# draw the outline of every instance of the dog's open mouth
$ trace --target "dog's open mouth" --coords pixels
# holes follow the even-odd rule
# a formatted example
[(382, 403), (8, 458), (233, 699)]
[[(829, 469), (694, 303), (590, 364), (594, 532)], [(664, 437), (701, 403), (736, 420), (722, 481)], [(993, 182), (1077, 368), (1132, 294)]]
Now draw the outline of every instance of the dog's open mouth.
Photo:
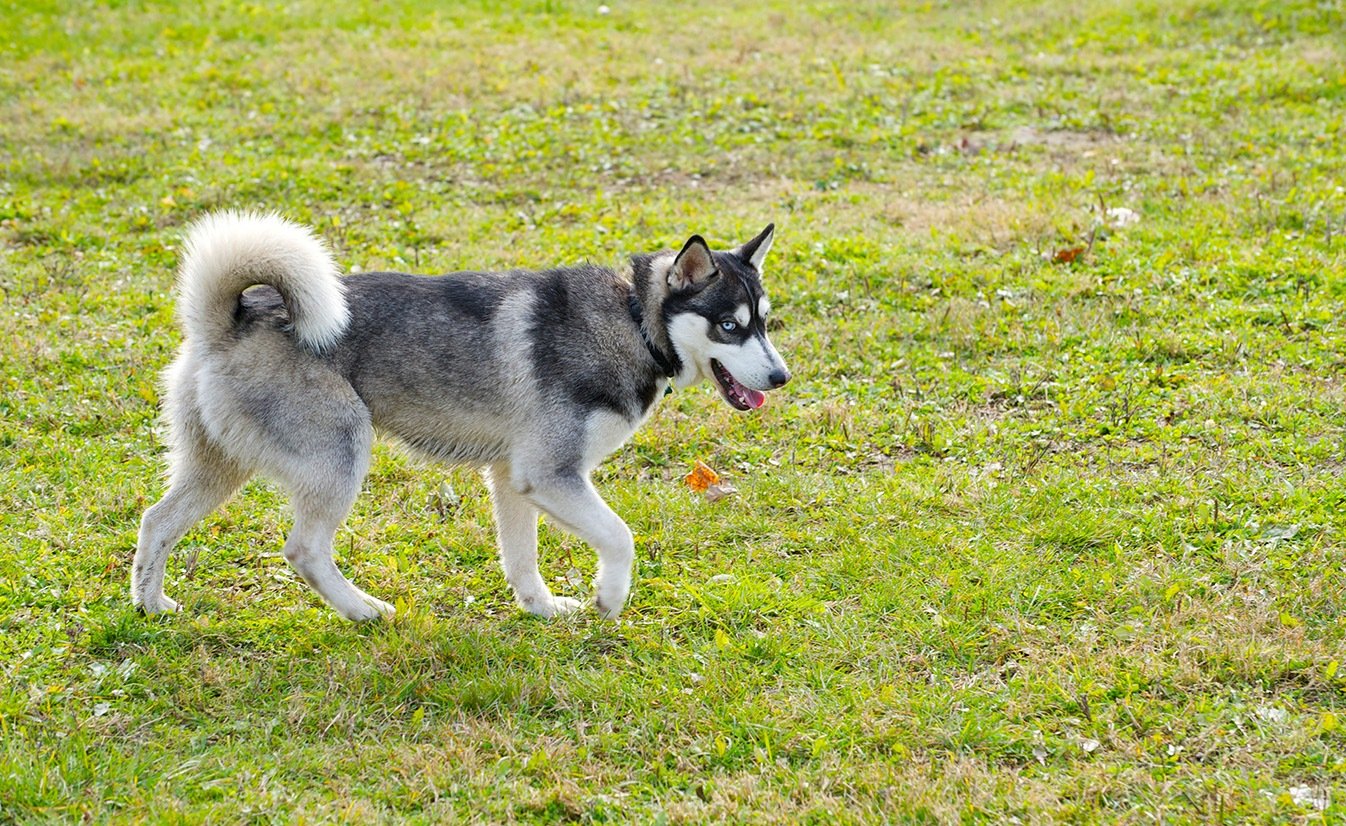
[(759, 408), (765, 403), (766, 397), (763, 392), (746, 387), (737, 381), (722, 364), (712, 358), (710, 362), (717, 385), (722, 395), (729, 404), (739, 410), (747, 410)]

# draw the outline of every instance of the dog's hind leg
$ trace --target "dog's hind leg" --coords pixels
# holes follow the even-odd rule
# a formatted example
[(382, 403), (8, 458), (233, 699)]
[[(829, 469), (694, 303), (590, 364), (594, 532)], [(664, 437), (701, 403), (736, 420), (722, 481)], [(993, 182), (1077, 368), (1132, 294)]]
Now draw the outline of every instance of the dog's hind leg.
[(630, 530), (621, 518), (604, 502), (587, 477), (577, 472), (557, 475), (545, 480), (533, 480), (529, 499), (568, 531), (595, 548), (599, 559), (598, 570), (595, 580), (595, 606), (605, 618), (615, 618), (620, 612), (631, 588), (631, 570), (634, 559), (634, 542)]
[(295, 508), (295, 525), (285, 540), (285, 560), (338, 613), (355, 623), (393, 615), (394, 608), (384, 601), (368, 595), (350, 582), (332, 560), (332, 541), (355, 500), (363, 476), (362, 472), (334, 485), (344, 490), (292, 490), (291, 502)]
[(284, 557), (300, 575), (327, 603), (348, 620), (361, 621), (394, 615), (393, 606), (368, 594), (351, 583), (338, 569), (333, 559), (333, 539), (358, 494), (369, 463), (369, 452), (372, 442), (372, 430), (366, 422), (333, 438), (332, 445), (339, 446), (328, 456), (317, 455), (293, 463), (281, 479), (290, 490), (296, 520), (283, 549)]
[(215, 461), (203, 462), (197, 457), (181, 461), (168, 490), (162, 499), (146, 511), (141, 522), (131, 577), (131, 602), (148, 614), (177, 611), (179, 605), (164, 594), (163, 588), (166, 563), (171, 549), (190, 528), (225, 501), (247, 478), (248, 474), (233, 463), (218, 457)]
[(337, 568), (333, 559), (333, 540), (355, 497), (359, 484), (358, 479), (349, 497), (336, 496), (326, 502), (321, 495), (294, 496), (295, 522), (283, 550), (285, 558), (307, 583), (344, 618), (355, 622), (391, 616), (394, 612), (393, 606), (366, 593), (351, 583)]
[(548, 617), (577, 610), (581, 605), (576, 599), (553, 596), (539, 570), (537, 550), (537, 531), (539, 511), (528, 499), (517, 492), (512, 485), (508, 465), (500, 464), (489, 468), (486, 475), (491, 489), (500, 548), (501, 565), (518, 603), (524, 610), (539, 616)]

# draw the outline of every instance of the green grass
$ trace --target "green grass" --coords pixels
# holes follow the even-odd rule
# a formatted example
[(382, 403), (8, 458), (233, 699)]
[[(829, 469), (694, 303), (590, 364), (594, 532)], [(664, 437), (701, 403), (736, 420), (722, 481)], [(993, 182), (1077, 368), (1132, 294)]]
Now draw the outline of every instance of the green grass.
[[(1346, 9), (1339, 0), (987, 3), (681, 4), (575, 2), (323, 4), (8, 3), (0, 11), (0, 767), (0, 822), (113, 821), (924, 822), (1346, 821), (1346, 142)], [(735, 415), (706, 388), (678, 392), (596, 476), (601, 490), (638, 536), (637, 590), (622, 621), (537, 621), (516, 610), (495, 563), (487, 494), (471, 472), (420, 466), (380, 446), (365, 493), (339, 537), (340, 562), (359, 584), (402, 609), (390, 625), (349, 626), (297, 581), (278, 553), (288, 520), (276, 490), (259, 481), (188, 536), (168, 571), (184, 614), (150, 620), (131, 611), (126, 587), (138, 518), (162, 488), (156, 378), (178, 343), (170, 291), (182, 226), (221, 207), (273, 209), (318, 227), (345, 266), (425, 271), (605, 262), (702, 234), (722, 246), (778, 222), (769, 274), (779, 344), (797, 378), (756, 415)], [(544, 571), (560, 593), (584, 595), (594, 558), (579, 542), (544, 529)], [(721, 471), (741, 492), (711, 506), (680, 482), (698, 457)], [(1139, 222), (1118, 227), (1113, 208), (1135, 210)]]

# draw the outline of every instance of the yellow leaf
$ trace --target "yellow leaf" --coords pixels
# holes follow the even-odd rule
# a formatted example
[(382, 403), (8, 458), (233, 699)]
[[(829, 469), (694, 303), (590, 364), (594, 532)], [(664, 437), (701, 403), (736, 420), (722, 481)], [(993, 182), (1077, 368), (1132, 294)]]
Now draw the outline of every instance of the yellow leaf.
[(1335, 731), (1339, 725), (1338, 719), (1334, 713), (1330, 711), (1324, 711), (1320, 717), (1320, 727), (1325, 732)]

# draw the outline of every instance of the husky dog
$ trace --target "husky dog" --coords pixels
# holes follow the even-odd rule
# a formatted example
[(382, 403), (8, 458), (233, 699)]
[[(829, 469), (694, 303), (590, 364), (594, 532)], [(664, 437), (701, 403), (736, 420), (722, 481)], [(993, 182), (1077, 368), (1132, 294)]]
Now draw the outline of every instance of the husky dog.
[(394, 608), (348, 582), (333, 562), (333, 537), (362, 487), (376, 430), (398, 439), (416, 454), (439, 461), (483, 467), (492, 494), (502, 567), (522, 609), (547, 617), (578, 609), (578, 600), (552, 594), (537, 567), (537, 520), (541, 511), (599, 553), (593, 600), (603, 617), (616, 617), (629, 594), (634, 553), (632, 533), (593, 488), (589, 473), (640, 426), (666, 388), (712, 379), (726, 402), (740, 411), (759, 408), (766, 391), (784, 386), (791, 374), (766, 334), (768, 303), (761, 284), (761, 266), (773, 240), (773, 225), (735, 250), (713, 251), (695, 234), (676, 252), (634, 255), (628, 274), (592, 265), (501, 273), (460, 272), (441, 277), (372, 272), (341, 277), (331, 255), (310, 230), (274, 215), (225, 212), (200, 219), (189, 231), (179, 278), (178, 312), (185, 336), (178, 357), (165, 373), (164, 415), (169, 426), (169, 489), (143, 516), (131, 577), (131, 600), (148, 614), (179, 608), (162, 590), (168, 553), (184, 534), (256, 473), (272, 479), (288, 493), (296, 519), (282, 551), (287, 561), (341, 616), (357, 621), (392, 615)]

